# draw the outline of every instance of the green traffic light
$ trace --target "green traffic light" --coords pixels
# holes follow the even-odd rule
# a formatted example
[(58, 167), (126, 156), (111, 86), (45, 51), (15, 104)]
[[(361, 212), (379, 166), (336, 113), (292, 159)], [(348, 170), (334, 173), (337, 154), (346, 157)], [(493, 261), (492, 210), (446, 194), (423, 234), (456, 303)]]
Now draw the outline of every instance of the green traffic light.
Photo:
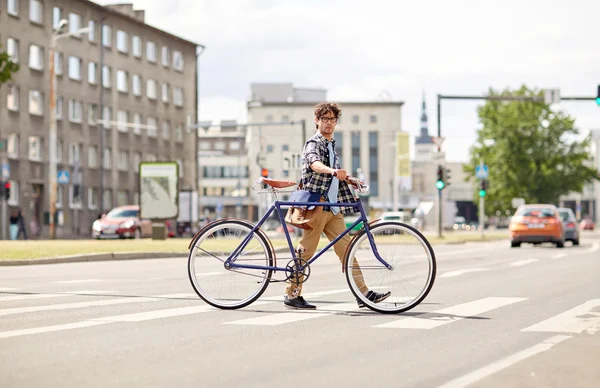
[(445, 185), (444, 181), (438, 180), (436, 183), (436, 187), (438, 190), (442, 190), (445, 186)]
[(484, 190), (480, 190), (479, 192), (479, 196), (481, 197), (485, 197), (486, 195), (486, 191)]
[(600, 97), (597, 97), (596, 100), (597, 105), (600, 105)]

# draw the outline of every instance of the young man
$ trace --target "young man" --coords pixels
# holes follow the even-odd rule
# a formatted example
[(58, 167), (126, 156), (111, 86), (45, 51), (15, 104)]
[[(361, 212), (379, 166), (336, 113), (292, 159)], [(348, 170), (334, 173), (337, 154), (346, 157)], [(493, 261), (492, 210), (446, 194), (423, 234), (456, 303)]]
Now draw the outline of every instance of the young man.
[[(335, 143), (333, 136), (337, 122), (342, 113), (339, 104), (328, 102), (321, 102), (314, 109), (317, 132), (306, 142), (303, 152), (302, 179), (303, 189), (314, 193), (318, 193), (329, 202), (336, 203), (353, 203), (353, 196), (348, 184), (345, 180), (348, 176), (346, 170), (340, 168), (339, 159), (335, 150)], [(306, 262), (315, 254), (322, 232), (332, 241), (346, 230), (343, 214), (355, 213), (355, 206), (342, 207), (333, 206), (325, 208), (312, 230), (304, 230), (302, 238), (296, 250), (298, 256)], [(315, 309), (316, 307), (306, 302), (302, 296), (303, 279), (301, 275), (298, 279), (293, 279), (288, 285), (284, 302), (285, 306), (297, 309)], [(389, 292), (383, 294), (368, 290), (364, 282), (360, 268), (356, 267), (352, 269), (352, 275), (360, 286), (360, 291), (372, 301), (378, 303), (390, 296)], [(345, 251), (351, 240), (348, 233), (334, 245), (335, 252), (341, 262), (343, 262)], [(359, 302), (359, 307), (364, 307), (363, 303)]]

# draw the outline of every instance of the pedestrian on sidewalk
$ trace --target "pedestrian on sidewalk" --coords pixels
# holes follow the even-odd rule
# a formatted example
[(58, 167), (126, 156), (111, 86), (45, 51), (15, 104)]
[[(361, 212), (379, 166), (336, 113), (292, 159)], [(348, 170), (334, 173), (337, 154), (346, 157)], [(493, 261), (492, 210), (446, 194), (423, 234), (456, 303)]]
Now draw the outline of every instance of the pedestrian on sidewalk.
[(16, 210), (11, 213), (9, 220), (10, 224), (9, 229), (9, 236), (11, 240), (17, 240), (19, 230), (18, 219), (19, 221), (18, 215), (18, 211)]
[(18, 240), (22, 233), (24, 238), (22, 239), (27, 240), (28, 238), (25, 221), (24, 217), (22, 213), (22, 209), (18, 207), (18, 220), (17, 218), (18, 230), (17, 238)]

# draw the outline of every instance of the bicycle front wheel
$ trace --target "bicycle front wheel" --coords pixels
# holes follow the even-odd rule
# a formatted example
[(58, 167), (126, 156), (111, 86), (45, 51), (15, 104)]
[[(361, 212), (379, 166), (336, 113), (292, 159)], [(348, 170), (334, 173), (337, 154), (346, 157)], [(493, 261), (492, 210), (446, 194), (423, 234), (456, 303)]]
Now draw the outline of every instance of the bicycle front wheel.
[[(370, 229), (374, 242), (376, 251), (380, 256), (392, 268), (387, 268), (376, 256), (372, 248), (366, 231), (364, 230), (353, 239), (347, 251), (345, 271), (348, 283), (354, 295), (368, 307), (375, 311), (383, 313), (398, 313), (410, 310), (419, 304), (429, 293), (435, 280), (436, 268), (435, 254), (426, 238), (417, 230), (407, 225), (397, 222), (383, 222), (373, 225)], [(360, 290), (365, 287), (375, 292), (383, 294), (391, 293), (387, 298), (377, 303), (368, 299)]]
[(245, 246), (236, 256), (235, 263), (259, 266), (273, 266), (273, 259), (274, 255), (267, 237), (260, 231), (252, 232), (253, 225), (247, 221), (226, 219), (217, 221), (207, 226), (204, 230), (196, 239), (191, 247), (188, 262), (188, 272), (191, 283), (197, 294), (207, 303), (215, 307), (225, 309), (235, 309), (244, 307), (250, 304), (260, 297), (267, 287), (272, 274), (272, 270), (238, 268), (225, 268), (224, 263), (238, 248), (247, 236), (251, 233), (251, 238)]

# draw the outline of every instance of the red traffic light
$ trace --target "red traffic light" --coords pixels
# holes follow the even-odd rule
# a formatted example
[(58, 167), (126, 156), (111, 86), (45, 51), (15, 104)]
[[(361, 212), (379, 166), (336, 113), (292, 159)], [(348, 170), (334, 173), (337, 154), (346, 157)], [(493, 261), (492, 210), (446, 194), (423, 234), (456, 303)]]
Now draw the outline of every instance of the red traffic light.
[(261, 171), (261, 177), (268, 178), (269, 174), (269, 170), (265, 168), (262, 168)]
[(11, 184), (9, 181), (6, 181), (4, 184), (5, 191), (6, 190), (10, 190)]

